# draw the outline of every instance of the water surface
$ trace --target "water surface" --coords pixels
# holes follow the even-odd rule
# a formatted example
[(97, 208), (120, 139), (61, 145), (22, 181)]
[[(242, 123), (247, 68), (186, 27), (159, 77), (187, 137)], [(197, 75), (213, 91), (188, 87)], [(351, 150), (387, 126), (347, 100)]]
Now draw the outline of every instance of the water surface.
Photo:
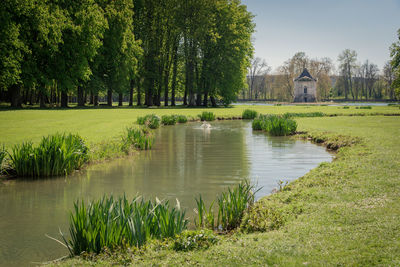
[(87, 200), (100, 198), (103, 194), (126, 195), (131, 198), (138, 194), (148, 198), (156, 197), (173, 201), (177, 198), (190, 215), (195, 205), (194, 197), (201, 193), (208, 203), (214, 199), (217, 194), (247, 177), (256, 182), (263, 187), (256, 197), (269, 194), (279, 180), (292, 180), (303, 175), (323, 161), (330, 161), (333, 157), (324, 148), (307, 142), (286, 137), (271, 137), (251, 130), (251, 123), (242, 121), (211, 122), (212, 129), (202, 129), (199, 123), (164, 127), (156, 132), (156, 144), (151, 151), (141, 152), (134, 156), (92, 166), (85, 170), (68, 177), (35, 181), (11, 181), (0, 186), (0, 266), (24, 266), (57, 258), (67, 254), (66, 248), (45, 237), (45, 233), (58, 238), (58, 229), (68, 233), (68, 213), (77, 199)]

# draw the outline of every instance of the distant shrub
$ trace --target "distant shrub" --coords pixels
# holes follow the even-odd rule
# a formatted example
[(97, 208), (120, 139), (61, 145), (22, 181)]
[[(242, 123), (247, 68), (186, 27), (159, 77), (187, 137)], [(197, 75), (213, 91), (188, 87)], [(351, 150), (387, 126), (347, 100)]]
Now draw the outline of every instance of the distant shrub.
[(174, 241), (173, 248), (176, 251), (190, 251), (196, 249), (206, 249), (218, 242), (218, 239), (212, 231), (208, 230), (200, 230), (196, 231), (185, 231), (180, 234), (176, 237)]
[(260, 115), (259, 118), (254, 120), (252, 126), (254, 131), (255, 130), (263, 130), (274, 136), (282, 136), (294, 134), (297, 128), (297, 124), (295, 120), (291, 119), (291, 117), (286, 115), (282, 116), (278, 115)]
[(69, 174), (74, 170), (80, 168), (84, 163), (88, 161), (88, 150), (81, 137), (77, 135), (56, 134), (47, 137), (43, 137), (37, 148), (30, 142), (24, 143), (21, 145), (17, 145), (12, 148), (12, 152), (10, 156), (12, 167), (18, 176), (37, 178), (42, 177), (65, 175)]
[(199, 117), (201, 121), (211, 121), (215, 120), (216, 117), (214, 113), (212, 112), (208, 112), (204, 111), (204, 112), (201, 113), (203, 114), (199, 114), (198, 117)]
[(299, 113), (290, 113), (288, 112), (286, 113), (282, 116), (286, 118), (295, 117), (323, 117), (327, 115), (321, 112), (315, 112)]
[(356, 109), (372, 109), (372, 107), (370, 106), (359, 106), (361, 107), (356, 107)]
[(161, 118), (161, 123), (164, 125), (175, 125), (177, 121), (177, 116), (175, 115), (163, 115)]
[(350, 109), (350, 107), (348, 106), (343, 106), (343, 109)]
[(152, 129), (156, 129), (159, 128), (161, 120), (157, 115), (152, 114), (148, 114), (148, 115), (142, 117), (138, 117), (137, 119), (137, 123), (140, 125), (145, 125)]
[(189, 120), (188, 119), (185, 115), (176, 115), (177, 119), (177, 122), (180, 123), (185, 123)]
[(243, 111), (242, 115), (242, 119), (255, 119), (257, 116), (257, 111), (252, 110), (248, 109), (247, 109)]
[(278, 103), (279, 104), (274, 104), (274, 106), (282, 106), (282, 104)]
[(126, 129), (126, 133), (124, 137), (123, 135), (122, 142), (122, 150), (126, 152), (127, 153), (132, 146), (138, 149), (142, 150), (146, 150), (151, 149), (152, 146), (154, 141), (154, 136), (152, 132), (146, 127), (129, 127)]

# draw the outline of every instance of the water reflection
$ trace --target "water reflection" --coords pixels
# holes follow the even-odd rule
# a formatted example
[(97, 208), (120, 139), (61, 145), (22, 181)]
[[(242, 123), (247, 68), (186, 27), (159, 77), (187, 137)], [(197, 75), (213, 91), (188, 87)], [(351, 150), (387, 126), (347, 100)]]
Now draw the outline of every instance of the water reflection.
[(66, 178), (51, 179), (38, 181), (13, 181), (0, 186), (0, 265), (9, 266), (19, 266), (34, 262), (44, 261), (64, 255), (68, 252), (52, 240), (47, 239), (44, 235), (58, 236), (58, 226), (64, 232), (68, 231), (68, 213), (77, 199), (97, 199), (104, 194), (125, 195), (131, 198), (138, 194), (148, 198), (156, 196), (174, 201), (178, 197), (182, 206), (187, 208), (189, 215), (194, 205), (194, 196), (202, 194), (207, 201), (213, 200), (217, 194), (229, 186), (237, 183), (244, 177), (249, 177), (264, 187), (256, 197), (270, 193), (280, 179), (290, 180), (301, 176), (322, 161), (329, 161), (332, 157), (322, 148), (309, 143), (288, 138), (269, 137), (261, 133), (253, 133), (250, 123), (239, 121), (212, 122), (212, 129), (205, 129), (198, 123), (166, 127), (156, 132), (156, 144), (151, 151), (142, 152), (131, 158), (120, 159), (92, 166), (86, 170)]

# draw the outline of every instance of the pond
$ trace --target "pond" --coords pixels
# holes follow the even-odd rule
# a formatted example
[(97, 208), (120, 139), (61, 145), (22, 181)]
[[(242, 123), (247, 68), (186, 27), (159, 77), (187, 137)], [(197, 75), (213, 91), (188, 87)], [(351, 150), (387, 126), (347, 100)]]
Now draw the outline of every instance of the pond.
[(242, 121), (211, 122), (211, 129), (202, 129), (199, 123), (163, 127), (156, 132), (156, 143), (151, 151), (140, 152), (134, 156), (91, 166), (85, 170), (71, 176), (35, 181), (8, 181), (0, 186), (0, 265), (9, 266), (24, 266), (57, 258), (67, 254), (67, 250), (44, 234), (59, 238), (59, 227), (64, 233), (68, 232), (69, 212), (77, 199), (87, 200), (100, 198), (104, 194), (125, 195), (129, 198), (139, 195), (149, 198), (167, 199), (174, 203), (177, 197), (182, 206), (187, 209), (187, 215), (191, 216), (195, 204), (194, 197), (201, 193), (207, 202), (214, 200), (217, 194), (238, 183), (244, 178), (249, 178), (262, 187), (256, 197), (267, 195), (276, 187), (279, 180), (289, 181), (302, 176), (321, 162), (331, 161), (333, 156), (322, 147), (308, 142), (287, 137), (270, 137), (262, 133), (252, 131), (250, 122)]

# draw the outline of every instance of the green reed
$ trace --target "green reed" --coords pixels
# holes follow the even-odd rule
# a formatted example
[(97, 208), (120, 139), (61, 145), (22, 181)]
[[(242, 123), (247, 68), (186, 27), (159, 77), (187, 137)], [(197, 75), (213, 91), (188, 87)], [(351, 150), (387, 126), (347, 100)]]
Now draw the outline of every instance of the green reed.
[(161, 118), (161, 123), (164, 125), (175, 125), (177, 122), (177, 116), (175, 115), (163, 115)]
[(130, 201), (124, 196), (115, 199), (111, 196), (103, 196), (100, 200), (91, 202), (87, 206), (82, 202), (77, 201), (74, 205), (74, 209), (70, 216), (70, 240), (67, 241), (63, 234), (62, 237), (69, 250), (71, 255), (79, 255), (83, 252), (94, 253), (99, 253), (105, 248), (114, 249), (134, 246), (140, 248), (145, 244), (147, 240), (154, 238), (159, 239), (173, 237), (185, 230), (188, 222), (185, 218), (185, 212), (180, 209), (179, 201), (176, 207), (171, 208), (168, 201), (162, 202), (157, 199), (156, 201), (146, 201), (141, 198), (137, 197)]
[(36, 148), (30, 141), (13, 147), (10, 155), (11, 167), (16, 173), (19, 176), (35, 178), (53, 176), (66, 175), (79, 168), (88, 161), (88, 149), (79, 135), (65, 134), (57, 134), (44, 137)]
[(160, 117), (154, 114), (149, 114), (142, 117), (138, 117), (137, 120), (137, 124), (141, 125), (145, 125), (152, 129), (156, 129), (160, 127), (160, 123), (161, 121)]
[(261, 115), (253, 121), (252, 124), (253, 130), (262, 130), (267, 132), (271, 135), (278, 136), (283, 136), (290, 135), (295, 133), (297, 128), (297, 124), (295, 120), (291, 119), (291, 117), (287, 115), (282, 116), (280, 115)]
[(199, 117), (201, 121), (214, 121), (216, 117), (214, 113), (212, 112), (207, 112), (205, 111), (198, 115), (198, 117)]
[(122, 138), (122, 150), (128, 153), (131, 147), (142, 150), (147, 150), (151, 149), (152, 146), (154, 141), (154, 135), (152, 131), (148, 128), (146, 127), (137, 127), (134, 126), (126, 128), (125, 134)]
[(326, 114), (322, 112), (314, 112), (298, 113), (292, 113), (288, 112), (283, 115), (283, 117), (287, 118), (298, 117), (322, 117), (326, 116)]
[(177, 119), (177, 122), (180, 123), (185, 123), (189, 120), (188, 119), (185, 115), (176, 115)]
[(194, 211), (197, 213), (197, 219), (194, 224), (198, 227), (205, 227), (211, 229), (216, 229), (224, 231), (229, 231), (239, 227), (246, 210), (253, 205), (255, 200), (254, 196), (257, 191), (254, 186), (247, 180), (245, 180), (232, 189), (229, 187), (227, 192), (223, 192), (217, 197), (216, 208), (218, 208), (217, 218), (215, 218), (215, 213), (213, 209), (214, 201), (206, 210), (206, 206), (201, 196), (195, 199), (196, 200), (197, 210)]
[(0, 175), (3, 169), (2, 168), (3, 162), (5, 158), (7, 155), (7, 150), (6, 150), (4, 145), (0, 147)]
[(242, 119), (254, 119), (256, 118), (258, 114), (257, 111), (252, 110), (248, 109), (247, 109), (243, 111), (242, 115)]

